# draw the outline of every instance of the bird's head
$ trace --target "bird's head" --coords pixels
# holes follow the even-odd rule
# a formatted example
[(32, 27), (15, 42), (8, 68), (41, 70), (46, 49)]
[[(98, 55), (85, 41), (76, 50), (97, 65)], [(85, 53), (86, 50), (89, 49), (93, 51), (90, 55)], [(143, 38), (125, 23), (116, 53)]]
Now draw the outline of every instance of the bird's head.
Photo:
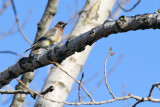
[(61, 21), (57, 23), (59, 25), (63, 28), (68, 24), (62, 21)]

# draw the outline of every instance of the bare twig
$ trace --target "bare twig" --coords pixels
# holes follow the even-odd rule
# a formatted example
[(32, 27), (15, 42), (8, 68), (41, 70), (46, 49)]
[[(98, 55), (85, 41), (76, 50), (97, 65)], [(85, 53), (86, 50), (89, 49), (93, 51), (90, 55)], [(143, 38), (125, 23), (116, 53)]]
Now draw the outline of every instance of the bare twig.
[(132, 98), (137, 100), (139, 101), (135, 104), (145, 101), (156, 102), (160, 102), (160, 99), (149, 98), (145, 98), (133, 95), (134, 94), (128, 94), (128, 96), (118, 97), (117, 97), (114, 99), (106, 100), (106, 101), (92, 102), (65, 102), (61, 101), (63, 102), (59, 101), (56, 101), (49, 99), (43, 95), (30, 89), (23, 83), (21, 83), (23, 82), (17, 79), (17, 81), (30, 91), (34, 93), (36, 95), (38, 95), (43, 98), (52, 102), (61, 103), (63, 103), (69, 105), (97, 105), (109, 103), (120, 100), (124, 100)]
[(0, 51), (0, 53), (5, 53), (12, 54), (18, 56), (23, 57), (23, 56), (15, 52), (9, 51)]
[(85, 88), (82, 84), (79, 84), (81, 83), (67, 72), (60, 67), (55, 61), (50, 61), (50, 63), (54, 64), (56, 66), (62, 71), (66, 74), (73, 79), (83, 88), (86, 93), (90, 98), (92, 102), (96, 102), (94, 100)]
[(12, 5), (15, 17), (16, 18), (16, 22), (18, 26), (18, 28), (20, 32), (26, 41), (27, 42), (30, 44), (32, 44), (32, 43), (27, 37), (24, 33), (19, 22), (18, 17), (15, 6), (13, 0), (11, 0)]
[[(2, 33), (2, 37), (1, 35), (0, 40), (1, 40), (7, 36), (11, 34), (14, 34), (18, 32), (17, 30), (13, 31), (16, 26), (16, 21), (15, 21), (11, 28), (7, 31), (9, 32), (0, 32)], [(25, 26), (28, 21), (32, 11), (30, 10), (29, 10), (27, 15), (24, 21), (25, 22), (23, 22), (21, 27), (23, 28)]]
[(132, 107), (136, 107), (136, 105), (142, 102), (144, 102), (144, 101), (143, 97), (142, 99), (135, 103)]
[[(36, 96), (37, 95), (42, 96), (48, 93), (49, 92), (51, 92), (55, 89), (53, 88), (55, 87), (51, 86), (44, 91), (40, 93), (34, 91), (26, 86), (21, 80), (17, 79), (16, 78), (17, 81), (27, 89), (29, 90), (27, 91), (31, 92), (28, 94), (32, 94), (31, 95), (35, 100)], [(18, 91), (17, 89), (16, 91)], [(16, 94), (16, 93), (15, 92), (15, 94)]]
[[(112, 19), (113, 19), (117, 18), (119, 14), (123, 11), (119, 6), (116, 6), (116, 7), (112, 13), (110, 17)], [(123, 7), (131, 2), (131, 0), (123, 0), (120, 2), (121, 6), (122, 7)]]
[[(123, 54), (121, 55), (120, 56), (118, 60), (117, 60), (115, 64), (109, 71), (108, 73), (107, 71), (107, 78), (111, 77), (110, 76), (115, 70), (122, 60), (124, 56)], [(90, 93), (94, 93), (96, 90), (97, 89), (101, 86), (99, 85), (102, 85), (105, 80), (103, 77), (100, 81), (99, 79), (99, 82), (94, 86), (90, 92)]]
[(157, 88), (160, 90), (159, 84), (158, 86), (157, 84)]
[(11, 0), (10, 0), (7, 2), (3, 3), (3, 6), (1, 10), (0, 11), (0, 16), (2, 14), (11, 3)]
[[(157, 84), (153, 84), (150, 90), (148, 97), (148, 99), (151, 99), (152, 97), (152, 93), (155, 86), (158, 88), (160, 84), (160, 83), (155, 83)], [(142, 98), (142, 99), (135, 103), (132, 107), (136, 107), (136, 105), (142, 102), (144, 102), (144, 98)]]
[[(90, 77), (82, 82), (82, 83), (84, 86), (89, 82), (91, 82), (94, 78), (95, 80), (95, 76), (96, 77), (100, 74), (97, 72), (95, 73)], [(72, 92), (73, 92), (77, 90), (77, 86), (76, 86), (72, 88)]]
[[(24, 28), (29, 21), (30, 17), (32, 13), (32, 9), (31, 9), (29, 10), (28, 11), (28, 12), (24, 20), (21, 25), (21, 28)], [(16, 30), (12, 32), (12, 34), (16, 34), (19, 30)]]
[(79, 102), (83, 102), (82, 101), (80, 93), (80, 85), (84, 76), (84, 72), (83, 72), (80, 80), (79, 89), (78, 87), (79, 91), (78, 94), (79, 98)]
[(38, 95), (43, 98), (50, 101), (60, 103), (66, 103), (64, 102), (54, 101), (49, 99), (43, 95), (37, 92), (36, 92), (33, 90), (27, 87), (21, 80), (17, 79), (16, 79), (18, 82), (30, 91), (34, 93), (36, 95)]
[(113, 99), (115, 99), (116, 98), (112, 92), (111, 91), (107, 82), (106, 67), (106, 64), (108, 59), (110, 55), (114, 55), (114, 53), (112, 53), (112, 47), (111, 47), (108, 55), (105, 60), (104, 66), (104, 70), (105, 82), (110, 94), (112, 95)]
[(142, 0), (137, 0), (139, 1), (135, 4), (134, 5), (134, 6), (129, 9), (124, 9), (121, 5), (119, 1), (117, 0), (118, 5), (123, 11), (128, 12), (132, 11), (141, 1)]
[(160, 83), (155, 83), (157, 84), (153, 84), (151, 88), (149, 93), (148, 98), (151, 98), (153, 90), (155, 86), (158, 87), (159, 87)]

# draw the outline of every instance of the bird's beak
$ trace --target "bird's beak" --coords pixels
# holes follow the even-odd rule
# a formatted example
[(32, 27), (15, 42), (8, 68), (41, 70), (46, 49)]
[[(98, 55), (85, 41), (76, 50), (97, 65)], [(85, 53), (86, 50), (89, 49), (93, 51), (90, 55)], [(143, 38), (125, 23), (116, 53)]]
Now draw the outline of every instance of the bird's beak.
[(68, 24), (66, 23), (64, 23), (63, 26), (63, 28)]
[(68, 24), (66, 23), (63, 25), (66, 26)]

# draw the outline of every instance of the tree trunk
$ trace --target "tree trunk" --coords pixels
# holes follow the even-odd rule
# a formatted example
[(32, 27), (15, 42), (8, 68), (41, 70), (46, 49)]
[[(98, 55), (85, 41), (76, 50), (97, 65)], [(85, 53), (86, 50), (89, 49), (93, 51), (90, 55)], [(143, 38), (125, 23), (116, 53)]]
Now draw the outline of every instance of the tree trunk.
[[(79, 19), (76, 24), (71, 34), (71, 37), (74, 38), (83, 33), (92, 29), (92, 28), (97, 26), (103, 23), (111, 13), (111, 10), (115, 2), (115, 0), (88, 0), (84, 8), (80, 13), (80, 15)], [(65, 101), (71, 89), (73, 84), (74, 84), (74, 80), (68, 76), (63, 72), (57, 68), (56, 68), (52, 71), (51, 71), (43, 87), (42, 91), (49, 87), (50, 86), (54, 86), (55, 90), (45, 95), (48, 98), (57, 101)], [(93, 46), (94, 45), (90, 46), (87, 46), (83, 52), (77, 53), (67, 58), (61, 63), (61, 67), (71, 75), (75, 78), (76, 78), (81, 71), (82, 68)], [(60, 107), (64, 105), (61, 103), (54, 103), (39, 97), (35, 105), (35, 107), (40, 107), (38, 106), (45, 107)]]

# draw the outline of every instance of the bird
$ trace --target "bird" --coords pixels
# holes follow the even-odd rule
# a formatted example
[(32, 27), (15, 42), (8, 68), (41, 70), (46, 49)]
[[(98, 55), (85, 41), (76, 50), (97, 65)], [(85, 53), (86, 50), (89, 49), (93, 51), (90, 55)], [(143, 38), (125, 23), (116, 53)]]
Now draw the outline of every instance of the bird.
[(63, 32), (64, 29), (67, 24), (68, 23), (66, 23), (62, 21), (59, 22), (52, 28), (48, 31), (36, 41), (23, 53), (25, 53), (29, 50), (33, 48), (35, 49), (33, 50), (36, 50), (40, 48), (44, 48), (47, 49), (47, 48), (56, 44), (60, 42), (61, 40), (61, 39)]

